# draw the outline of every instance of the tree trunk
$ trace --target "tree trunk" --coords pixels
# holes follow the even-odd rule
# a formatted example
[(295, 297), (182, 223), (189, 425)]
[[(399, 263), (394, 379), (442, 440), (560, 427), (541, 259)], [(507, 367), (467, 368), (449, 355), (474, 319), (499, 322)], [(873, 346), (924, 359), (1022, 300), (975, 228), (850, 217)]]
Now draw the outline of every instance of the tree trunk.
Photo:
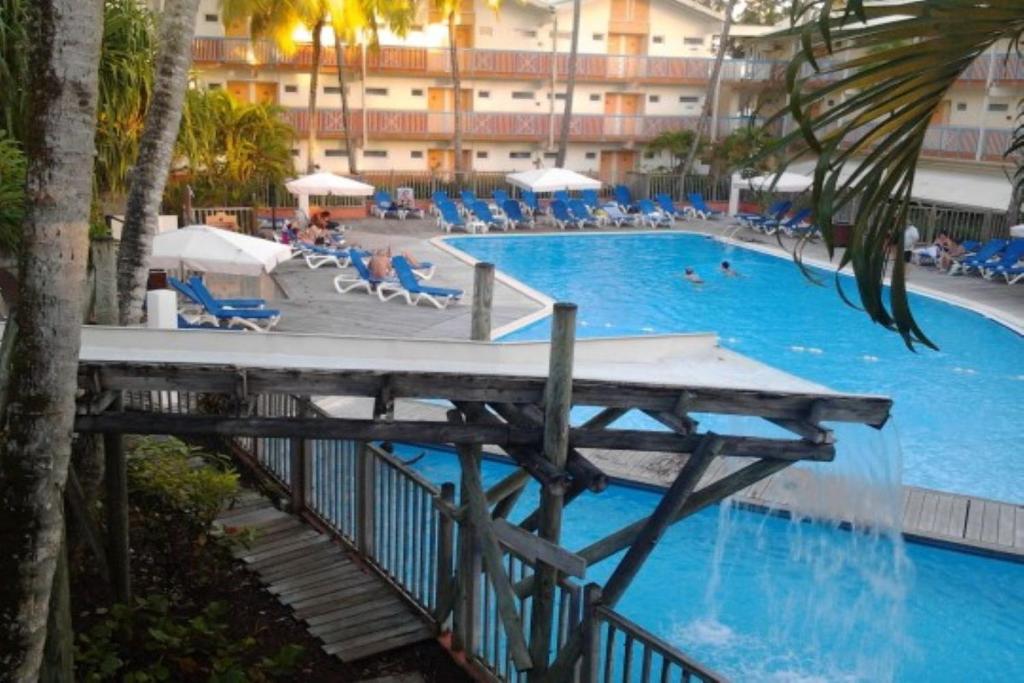
[(312, 32), (312, 60), (310, 78), (310, 87), (307, 112), (308, 123), (307, 130), (307, 173), (312, 174), (316, 169), (314, 154), (315, 143), (317, 131), (316, 118), (317, 93), (322, 49), (322, 32), (325, 17), (321, 16), (314, 25)]
[(344, 139), (349, 171), (350, 175), (354, 176), (358, 175), (357, 163), (353, 148), (351, 130), (351, 119), (344, 70), (344, 49), (336, 30), (335, 32), (335, 48), (338, 67), (338, 80), (341, 100), (344, 131)]
[(27, 206), (19, 268), (20, 297), (15, 313), (19, 332), (15, 338), (0, 450), (0, 607), (0, 681), (36, 681), (39, 675), (46, 634), (51, 590), (64, 535), (63, 494), (67, 474), (74, 415), (80, 333), (80, 314), (86, 274), (100, 47), (103, 15), (103, 0), (35, 0), (30, 9), (30, 74), (26, 150), (29, 161), (26, 186)]
[(457, 183), (462, 181), (461, 174), (463, 172), (462, 155), (461, 87), (456, 34), (456, 13), (459, 5), (455, 2), (448, 16), (448, 29), (451, 75), (453, 91), (453, 135), (454, 157), (453, 163), (455, 176)]
[(707, 126), (718, 90), (722, 66), (728, 46), (728, 41), (733, 20), (732, 16), (736, 0), (729, 0), (724, 10), (725, 14), (718, 52), (714, 63), (705, 98), (697, 124), (693, 140), (683, 166), (679, 182), (680, 193), (682, 195), (686, 176), (691, 170), (700, 146), (703, 130)]
[(152, 99), (147, 114), (136, 163), (132, 173), (118, 259), (118, 289), (120, 322), (124, 325), (141, 323), (152, 241), (157, 231), (161, 203), (177, 139), (192, 53), (192, 42), (199, 0), (168, 0), (160, 17), (159, 46), (156, 60)]
[[(556, 160), (556, 167), (564, 167), (566, 162), (569, 141), (576, 75), (576, 70), (581, 9), (581, 0), (574, 0), (573, 7), (573, 17), (570, 52), (568, 60), (567, 89), (563, 117), (561, 124), (559, 143)], [(552, 98), (556, 95), (552, 91)]]
[(1017, 172), (1019, 180), (1011, 193), (1011, 198), (1007, 213), (1007, 225), (1010, 227), (1020, 224), (1021, 207), (1024, 202), (1024, 167), (1021, 167)]

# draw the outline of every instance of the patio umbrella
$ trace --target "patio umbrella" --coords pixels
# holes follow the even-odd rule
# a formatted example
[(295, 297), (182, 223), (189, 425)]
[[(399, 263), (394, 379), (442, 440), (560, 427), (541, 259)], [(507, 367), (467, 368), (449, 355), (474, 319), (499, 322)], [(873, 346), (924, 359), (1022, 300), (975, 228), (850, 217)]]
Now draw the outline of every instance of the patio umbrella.
[(515, 173), (505, 175), (508, 182), (520, 188), (537, 192), (545, 192), (599, 189), (602, 185), (601, 181), (567, 169), (555, 167)]
[(732, 177), (729, 205), (729, 215), (735, 215), (739, 209), (739, 197), (741, 189), (748, 189), (770, 191), (781, 193), (798, 193), (806, 191), (811, 185), (812, 177), (796, 173), (784, 171), (781, 175), (771, 174), (762, 175), (749, 178), (744, 178), (735, 173)]
[(257, 276), (272, 271), (278, 264), (291, 258), (291, 248), (286, 245), (205, 225), (194, 225), (157, 235), (152, 242), (151, 267), (250, 276)]
[(288, 181), (285, 185), (288, 191), (299, 197), (299, 208), (308, 214), (310, 195), (323, 196), (333, 195), (338, 196), (371, 196), (374, 192), (374, 186), (343, 176), (328, 172), (319, 172)]

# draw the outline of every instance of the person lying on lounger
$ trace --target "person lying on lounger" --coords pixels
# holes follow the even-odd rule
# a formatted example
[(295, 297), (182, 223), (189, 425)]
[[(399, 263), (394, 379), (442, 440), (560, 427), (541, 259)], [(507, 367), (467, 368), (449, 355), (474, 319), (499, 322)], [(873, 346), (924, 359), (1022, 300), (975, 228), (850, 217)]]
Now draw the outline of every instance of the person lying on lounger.
[(685, 267), (684, 278), (694, 284), (703, 284), (704, 282), (702, 278), (690, 267)]

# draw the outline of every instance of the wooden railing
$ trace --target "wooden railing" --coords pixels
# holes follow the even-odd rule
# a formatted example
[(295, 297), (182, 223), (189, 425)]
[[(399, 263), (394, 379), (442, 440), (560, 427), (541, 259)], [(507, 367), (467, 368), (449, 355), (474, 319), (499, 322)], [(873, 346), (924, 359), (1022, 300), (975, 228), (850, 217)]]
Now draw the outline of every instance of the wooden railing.
[[(234, 437), (230, 440), (245, 456), (245, 460), (271, 479), (290, 499), (291, 512), (312, 518), (361, 555), (428, 618), (446, 601), (451, 609), (457, 584), (463, 600), (438, 628), (451, 627), (456, 646), (500, 681), (525, 681), (525, 673), (515, 669), (492, 583), (480, 559), (480, 549), (455, 513), (454, 484), (435, 485), (392, 454), (371, 445), (345, 439)], [(589, 676), (589, 672), (622, 672), (614, 680), (640, 681), (719, 681), (724, 679), (615, 612), (599, 605), (597, 585), (588, 586), (590, 602), (584, 600), (584, 587), (562, 576), (557, 583), (552, 640), (553, 652), (558, 652), (578, 627), (584, 626), (583, 666), (577, 666), (572, 680), (577, 683), (613, 680)], [(239, 407), (237, 397), (172, 390), (123, 391), (126, 409), (170, 413), (191, 413)], [(248, 410), (260, 417), (307, 417), (323, 414), (308, 399), (281, 393), (250, 395)], [(531, 580), (535, 565), (510, 548), (505, 548), (505, 567), (512, 583)], [(528, 592), (516, 598), (519, 614), (530, 614), (532, 597)], [(587, 645), (592, 643), (603, 643), (598, 650)]]

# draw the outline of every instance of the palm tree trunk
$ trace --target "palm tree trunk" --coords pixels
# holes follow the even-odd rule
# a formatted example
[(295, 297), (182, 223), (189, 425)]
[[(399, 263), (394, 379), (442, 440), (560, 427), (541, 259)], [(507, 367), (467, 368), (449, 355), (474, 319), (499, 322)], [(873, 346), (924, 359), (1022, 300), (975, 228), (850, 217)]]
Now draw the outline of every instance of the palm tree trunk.
[(709, 121), (714, 103), (718, 90), (722, 66), (728, 46), (728, 41), (733, 20), (732, 16), (736, 0), (728, 0), (725, 10), (724, 22), (718, 50), (709, 81), (708, 88), (695, 131), (695, 134), (688, 153), (683, 165), (679, 183), (680, 195), (684, 190), (685, 177), (691, 170), (701, 143), (702, 134)]
[(67, 475), (74, 415), (82, 301), (86, 272), (103, 6), (103, 0), (37, 0), (30, 15), (30, 75), (25, 147), (29, 159), (23, 240), (19, 266), (20, 296), (15, 315), (19, 331), (14, 344), (0, 450), (0, 608), (0, 681), (37, 681), (47, 634), (48, 606), (64, 534), (63, 493)]
[(132, 173), (118, 259), (118, 294), (121, 325), (136, 324), (141, 321), (152, 241), (157, 231), (160, 208), (178, 134), (192, 54), (192, 43), (199, 0), (167, 0), (160, 18), (160, 42), (156, 60), (152, 99), (147, 114), (136, 163)]
[[(581, 0), (574, 0), (573, 7), (573, 17), (570, 52), (568, 60), (567, 89), (563, 117), (561, 124), (559, 143), (556, 160), (556, 167), (564, 167), (566, 162), (570, 132), (576, 76), (576, 70), (581, 8)], [(554, 98), (554, 91), (551, 96)]]
[(324, 25), (324, 17), (321, 16), (315, 24), (312, 33), (312, 59), (307, 114), (308, 121), (307, 134), (307, 173), (313, 174), (316, 169), (314, 154), (315, 141), (317, 132), (316, 117), (317, 92), (321, 58), (322, 42), (321, 32)]
[(345, 53), (337, 29), (335, 35), (335, 49), (338, 68), (338, 80), (341, 100), (344, 131), (344, 139), (349, 171), (350, 175), (358, 175), (357, 163), (354, 153), (351, 131), (351, 119), (344, 70), (344, 59)]
[(1015, 179), (1018, 180), (1011, 193), (1011, 198), (1007, 213), (1007, 225), (1011, 227), (1021, 223), (1021, 208), (1024, 203), (1024, 165), (1017, 170)]
[(453, 164), (456, 182), (461, 182), (462, 162), (461, 78), (459, 68), (455, 18), (459, 3), (455, 3), (448, 15), (448, 29), (451, 75), (453, 90), (453, 136), (454, 158)]

